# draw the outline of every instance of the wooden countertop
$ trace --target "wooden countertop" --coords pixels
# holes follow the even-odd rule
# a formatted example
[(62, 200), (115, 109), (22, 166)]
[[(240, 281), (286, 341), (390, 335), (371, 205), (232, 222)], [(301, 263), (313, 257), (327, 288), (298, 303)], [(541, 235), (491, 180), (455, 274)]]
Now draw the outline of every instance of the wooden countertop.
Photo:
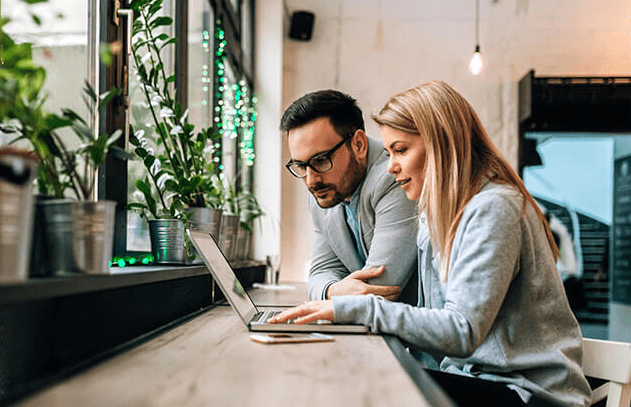
[[(62, 406), (71, 405), (94, 406), (388, 406), (428, 406), (428, 402), (380, 335), (335, 335), (335, 342), (266, 345), (251, 341), (246, 328), (229, 306), (220, 305), (182, 324), (135, 347), (129, 349), (16, 402), (14, 406)], [(302, 301), (307, 296), (304, 284), (299, 284), (295, 290), (250, 290), (256, 304), (274, 305), (291, 305)]]

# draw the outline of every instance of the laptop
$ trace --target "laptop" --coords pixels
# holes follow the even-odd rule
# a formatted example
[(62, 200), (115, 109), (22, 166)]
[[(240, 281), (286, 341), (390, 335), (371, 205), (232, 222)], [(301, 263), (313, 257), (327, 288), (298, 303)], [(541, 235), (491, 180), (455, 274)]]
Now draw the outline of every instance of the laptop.
[(369, 327), (362, 325), (335, 324), (328, 321), (322, 321), (310, 324), (297, 324), (291, 323), (271, 324), (266, 321), (275, 313), (283, 312), (278, 310), (259, 310), (255, 305), (237, 278), (232, 268), (210, 233), (202, 231), (187, 229), (187, 233), (211, 274), (232, 307), (250, 331), (297, 332), (359, 333), (370, 333)]

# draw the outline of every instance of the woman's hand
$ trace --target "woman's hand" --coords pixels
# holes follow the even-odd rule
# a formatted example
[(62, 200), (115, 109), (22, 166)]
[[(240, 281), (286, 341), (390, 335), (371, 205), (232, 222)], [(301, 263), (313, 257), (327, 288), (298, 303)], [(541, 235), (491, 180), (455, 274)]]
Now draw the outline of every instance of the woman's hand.
[(312, 301), (306, 302), (299, 306), (287, 310), (268, 320), (269, 323), (282, 323), (290, 320), (294, 320), (294, 323), (303, 324), (314, 322), (320, 320), (325, 320), (333, 322), (334, 318), (333, 308), (331, 300), (323, 300), (321, 301)]

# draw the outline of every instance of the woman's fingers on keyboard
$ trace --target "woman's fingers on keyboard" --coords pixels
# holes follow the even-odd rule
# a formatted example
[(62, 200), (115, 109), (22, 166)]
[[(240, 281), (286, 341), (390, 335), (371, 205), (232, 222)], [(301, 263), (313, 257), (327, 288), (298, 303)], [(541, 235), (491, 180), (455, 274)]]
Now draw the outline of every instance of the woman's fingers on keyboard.
[(333, 312), (332, 303), (329, 299), (325, 301), (311, 301), (285, 311), (269, 320), (270, 323), (282, 323), (291, 320), (295, 320), (295, 323), (302, 324), (323, 320), (333, 321)]

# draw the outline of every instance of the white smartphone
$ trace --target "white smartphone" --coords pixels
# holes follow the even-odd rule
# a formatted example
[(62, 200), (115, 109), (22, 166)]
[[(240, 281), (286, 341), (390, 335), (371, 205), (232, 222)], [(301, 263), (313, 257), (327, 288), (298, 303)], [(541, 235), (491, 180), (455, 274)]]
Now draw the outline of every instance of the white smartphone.
[(250, 339), (256, 342), (267, 344), (290, 343), (322, 342), (334, 341), (334, 337), (329, 335), (325, 335), (318, 333), (303, 334), (283, 333), (272, 333), (266, 334), (262, 333), (250, 334)]

